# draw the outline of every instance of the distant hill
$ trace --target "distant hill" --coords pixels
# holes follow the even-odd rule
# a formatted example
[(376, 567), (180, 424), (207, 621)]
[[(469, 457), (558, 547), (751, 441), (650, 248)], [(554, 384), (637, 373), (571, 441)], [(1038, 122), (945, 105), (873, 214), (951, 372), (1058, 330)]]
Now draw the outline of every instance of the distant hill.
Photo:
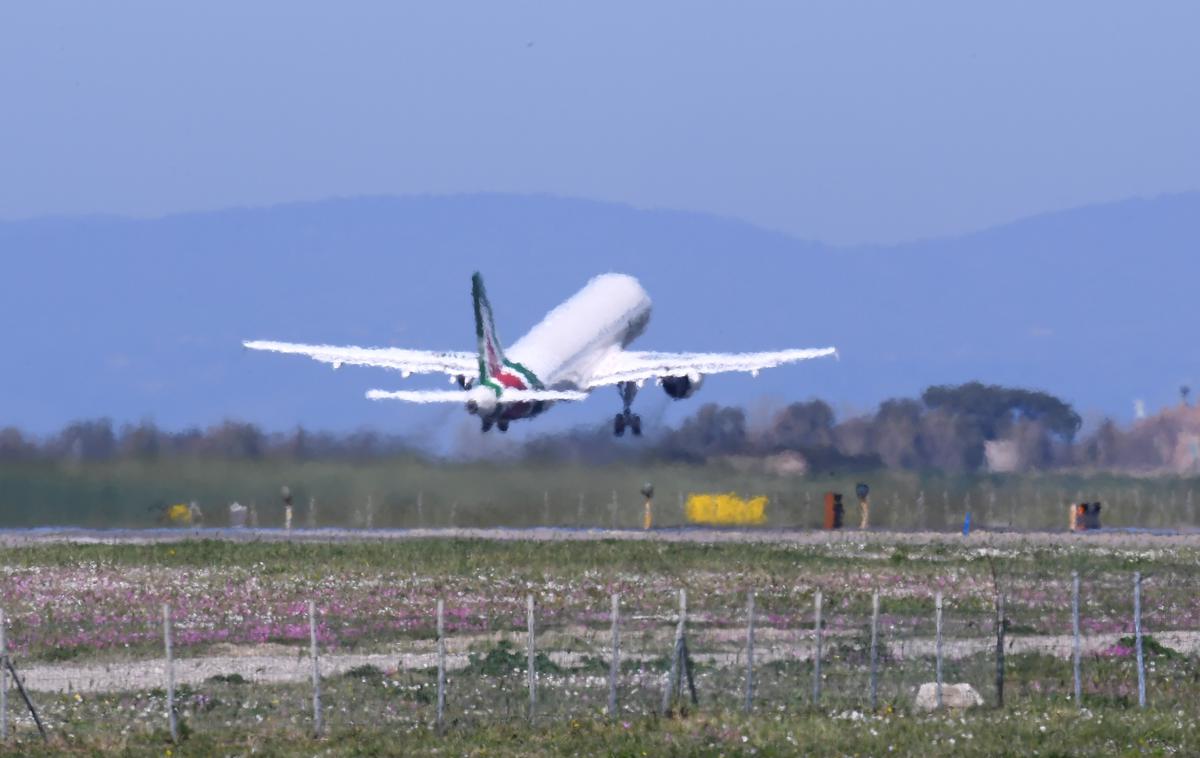
[[(891, 395), (914, 394), (926, 385), (974, 379), (1043, 388), (1072, 401), (1080, 409), (1129, 417), (1135, 396), (1153, 406), (1173, 402), (1179, 384), (1199, 375), (1194, 337), (1200, 269), (1200, 192), (1046, 214), (972, 235), (886, 247), (828, 247), (713, 216), (548, 197), (492, 195), (348, 199), (137, 220), (93, 216), (0, 223), (5, 278), (0, 283), (5, 369), (0, 375), (0, 422), (45, 432), (71, 419), (106, 415), (120, 421), (149, 417), (170, 428), (240, 417), (278, 430), (298, 423), (337, 430), (367, 425), (416, 434), (461, 434), (469, 420), (457, 408), (415, 409), (367, 402), (361, 394), (369, 387), (444, 386), (440, 381), (351, 368), (338, 372), (298, 359), (245, 353), (239, 340), (258, 338), (457, 349), (473, 347), (468, 275), (477, 268), (486, 275), (503, 338), (510, 342), (592, 275), (612, 269), (638, 275), (655, 301), (654, 318), (639, 347), (673, 350), (739, 350), (836, 344), (843, 358), (710, 382), (692, 402), (672, 405), (657, 391), (637, 400), (644, 415), (677, 419), (707, 399), (749, 406), (819, 396), (838, 406), (866, 408)], [(619, 407), (615, 393), (602, 392), (576, 409), (556, 409), (545, 421), (558, 424), (605, 419)]]

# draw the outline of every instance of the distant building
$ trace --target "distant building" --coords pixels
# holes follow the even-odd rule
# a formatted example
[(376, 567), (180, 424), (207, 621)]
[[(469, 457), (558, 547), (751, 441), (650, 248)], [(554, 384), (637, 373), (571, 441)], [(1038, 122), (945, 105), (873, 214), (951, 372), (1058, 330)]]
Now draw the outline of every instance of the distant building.
[(1023, 464), (1020, 447), (1017, 440), (1010, 439), (992, 440), (984, 442), (985, 457), (988, 470), (995, 473), (1011, 473), (1021, 470)]

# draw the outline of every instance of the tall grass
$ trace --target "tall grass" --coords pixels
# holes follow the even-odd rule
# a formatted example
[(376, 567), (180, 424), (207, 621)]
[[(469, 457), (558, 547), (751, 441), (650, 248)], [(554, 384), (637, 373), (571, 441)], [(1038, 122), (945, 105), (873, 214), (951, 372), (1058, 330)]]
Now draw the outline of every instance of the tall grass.
[(222, 526), (228, 524), (227, 506), (234, 501), (256, 506), (261, 526), (281, 526), (284, 511), (279, 489), (286, 484), (294, 494), (296, 527), (307, 525), (310, 500), (317, 501), (317, 526), (434, 527), (550, 526), (637, 527), (642, 523), (643, 499), (639, 492), (645, 481), (655, 484), (655, 526), (676, 526), (684, 524), (683, 499), (693, 492), (734, 492), (744, 496), (768, 496), (766, 528), (820, 526), (823, 492), (832, 490), (844, 493), (847, 526), (858, 523), (854, 487), (859, 480), (871, 485), (871, 524), (883, 528), (958, 529), (969, 510), (974, 526), (1028, 529), (1065, 528), (1069, 502), (1102, 501), (1104, 526), (1170, 528), (1193, 526), (1200, 520), (1200, 478), (1136, 477), (1109, 474), (949, 475), (883, 471), (865, 474), (822, 472), (802, 478), (736, 470), (727, 466), (639, 465), (584, 466), (525, 463), (441, 463), (406, 459), (373, 463), (171, 460), (153, 463), (119, 462), (100, 464), (8, 464), (0, 466), (0, 527), (76, 526), (95, 527), (141, 527), (157, 525), (164, 505), (197, 500), (205, 514), (205, 525)]

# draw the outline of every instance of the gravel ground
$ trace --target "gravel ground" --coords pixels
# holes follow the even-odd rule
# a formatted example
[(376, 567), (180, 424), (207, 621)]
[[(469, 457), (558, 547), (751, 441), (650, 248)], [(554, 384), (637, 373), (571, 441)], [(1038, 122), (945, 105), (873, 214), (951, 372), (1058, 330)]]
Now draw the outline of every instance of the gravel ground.
[[(268, 683), (308, 682), (312, 671), (306, 649), (271, 645), (225, 646), (214, 654), (175, 660), (175, 681), (180, 684), (199, 684), (213, 676), (236, 674), (251, 682)], [(139, 690), (165, 684), (165, 669), (163, 659), (23, 665), (20, 670), (25, 687), (34, 692), (106, 692)], [(322, 676), (332, 676), (369, 664), (383, 671), (428, 669), (436, 666), (436, 652), (406, 652), (398, 651), (366, 654), (331, 653), (320, 656)], [(1012, 635), (1008, 638), (1007, 653), (1043, 653), (1067, 660), (1073, 654), (1071, 635)], [(813, 642), (802, 639), (791, 644), (756, 645), (755, 659), (760, 663), (782, 660), (810, 660), (814, 652)], [(901, 659), (935, 656), (935, 640), (929, 636), (881, 642), (881, 653)], [(995, 639), (983, 637), (943, 640), (943, 656), (949, 661), (994, 651)], [(1200, 631), (1163, 631), (1154, 633), (1155, 640), (1185, 655), (1200, 654)], [(696, 662), (723, 667), (743, 666), (741, 649), (693, 654)], [(1087, 635), (1080, 640), (1084, 656), (1102, 651), (1116, 644), (1122, 633)], [(572, 667), (582, 664), (583, 652), (549, 652), (550, 659), (559, 666)], [(469, 664), (467, 652), (448, 652), (446, 664), (449, 671), (461, 670)], [(455, 647), (465, 650), (467, 644), (487, 642), (485, 636), (458, 637)], [(643, 654), (624, 654), (623, 660), (649, 660), (654, 656)], [(605, 651), (598, 649), (591, 653), (601, 656)]]

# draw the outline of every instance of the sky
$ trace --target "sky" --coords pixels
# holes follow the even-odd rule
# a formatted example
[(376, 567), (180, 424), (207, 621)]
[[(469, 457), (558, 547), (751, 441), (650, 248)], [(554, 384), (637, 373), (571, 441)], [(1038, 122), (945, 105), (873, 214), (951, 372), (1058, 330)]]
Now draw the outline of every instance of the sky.
[(289, 2), (49, 2), (4, 4), (0, 15), (0, 219), (95, 213), (141, 216), (357, 195), (483, 192), (534, 192), (719, 214), (804, 238), (840, 244), (887, 243), (964, 233), (1042, 212), (1132, 197), (1200, 189), (1200, 45), (1200, 3), (1028, 2), (889, 2), (315, 3)]

